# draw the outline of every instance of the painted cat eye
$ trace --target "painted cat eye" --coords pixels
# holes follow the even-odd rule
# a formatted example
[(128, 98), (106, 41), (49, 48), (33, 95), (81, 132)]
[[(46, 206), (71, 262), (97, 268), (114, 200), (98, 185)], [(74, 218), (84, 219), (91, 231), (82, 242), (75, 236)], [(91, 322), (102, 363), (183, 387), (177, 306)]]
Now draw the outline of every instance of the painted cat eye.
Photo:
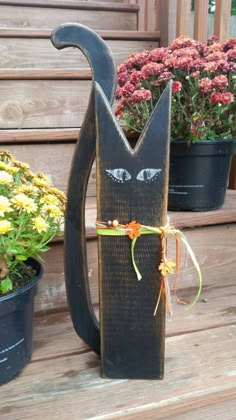
[(123, 183), (130, 180), (132, 178), (130, 174), (126, 169), (121, 168), (118, 168), (114, 169), (105, 170), (108, 174), (114, 181)]
[(150, 182), (155, 180), (159, 175), (161, 173), (162, 169), (148, 168), (144, 169), (142, 169), (138, 174), (136, 178), (137, 180), (146, 182)]

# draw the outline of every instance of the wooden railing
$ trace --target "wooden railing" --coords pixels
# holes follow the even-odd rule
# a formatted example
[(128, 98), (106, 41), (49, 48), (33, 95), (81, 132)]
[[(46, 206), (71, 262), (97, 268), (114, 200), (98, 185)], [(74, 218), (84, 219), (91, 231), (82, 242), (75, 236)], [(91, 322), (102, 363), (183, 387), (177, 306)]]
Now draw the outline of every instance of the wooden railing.
[[(191, 0), (128, 0), (129, 3), (139, 5), (138, 22), (138, 31), (160, 31), (161, 37), (161, 45), (164, 46), (168, 45), (174, 38), (180, 35), (190, 35), (192, 23), (191, 12)], [(214, 16), (214, 27), (212, 35), (217, 35), (222, 42), (229, 37), (231, 4), (233, 0), (216, 0), (216, 6)], [(194, 13), (194, 27), (193, 36), (195, 39), (203, 41), (207, 39), (208, 17), (208, 0), (195, 0)]]

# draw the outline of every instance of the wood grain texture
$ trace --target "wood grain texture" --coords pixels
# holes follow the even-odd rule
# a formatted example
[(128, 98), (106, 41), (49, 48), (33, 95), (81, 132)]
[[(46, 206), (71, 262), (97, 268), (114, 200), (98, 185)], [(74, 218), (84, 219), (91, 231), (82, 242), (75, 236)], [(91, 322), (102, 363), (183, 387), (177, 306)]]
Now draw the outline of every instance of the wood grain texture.
[[(60, 129), (57, 128), (53, 129), (20, 129), (22, 130), (16, 129), (0, 130), (0, 144), (7, 143), (24, 143), (45, 142), (58, 142), (63, 141), (61, 142), (71, 141), (75, 142), (78, 140), (79, 132), (79, 128), (74, 128)], [(7, 145), (3, 147), (8, 147)]]
[(190, 23), (190, 4), (189, 0), (178, 0), (177, 5), (176, 25), (176, 35), (177, 37), (181, 35), (189, 35)]
[[(61, 69), (66, 70), (70, 70), (74, 69), (78, 71), (82, 69), (91, 70), (85, 57), (80, 50), (73, 48), (67, 48), (60, 51), (56, 50), (48, 39), (32, 38), (15, 38), (14, 40), (11, 38), (0, 38), (0, 69), (6, 69), (7, 72), (11, 69), (24, 69), (57, 70)], [(116, 65), (120, 64), (133, 52), (140, 52), (144, 49), (152, 49), (158, 46), (158, 41), (132, 40), (128, 42), (125, 40), (107, 40), (107, 44), (111, 50), (116, 63)]]
[(0, 83), (1, 98), (0, 109), (0, 128), (50, 128), (77, 127), (81, 126), (88, 103), (91, 85), (91, 81), (59, 80), (55, 81), (29, 80), (27, 81), (19, 80), (4, 81), (3, 79)]
[(66, 8), (70, 9), (89, 10), (101, 10), (120, 11), (137, 12), (140, 8), (136, 5), (131, 5), (126, 2), (125, 3), (121, 2), (117, 2), (89, 1), (67, 0), (66, 3), (61, 0), (4, 0), (0, 0), (0, 5), (6, 5), (6, 4), (14, 6), (23, 6), (53, 8), (60, 8), (64, 9)]
[[(130, 261), (131, 243), (128, 237), (113, 237), (100, 235), (98, 239), (100, 299), (100, 317), (102, 368), (103, 376), (110, 378), (151, 379), (162, 379), (164, 366), (165, 298), (162, 290), (160, 303), (155, 317), (153, 317), (157, 297), (161, 288), (161, 273), (155, 268), (159, 265), (161, 258), (161, 250), (160, 239), (152, 235), (145, 235), (138, 240), (135, 247), (136, 259), (143, 277), (142, 281), (138, 281), (134, 269)], [(97, 165), (97, 189), (98, 221), (116, 220), (125, 225), (132, 221), (151, 226), (160, 226), (166, 223), (169, 158), (170, 87), (168, 85), (163, 94), (149, 121), (149, 125), (140, 138), (134, 151), (130, 146), (114, 117), (102, 91), (98, 87), (96, 92), (97, 134), (96, 157)], [(158, 168), (159, 175), (157, 182), (151, 182), (138, 174), (149, 172), (143, 168)], [(119, 168), (120, 176), (111, 175), (112, 169)], [(129, 175), (123, 177), (124, 172)]]
[(69, 169), (73, 154), (75, 146), (74, 144), (60, 144), (54, 145), (46, 144), (42, 145), (40, 144), (30, 145), (24, 144), (26, 145), (7, 145), (7, 147), (0, 146), (2, 149), (6, 149), (15, 155), (17, 159), (26, 162), (30, 165), (33, 172), (44, 172), (55, 186), (64, 191), (66, 191)]
[(215, 17), (214, 24), (214, 34), (218, 36), (220, 41), (223, 42), (228, 38), (229, 34), (230, 19), (231, 11), (231, 0), (217, 0), (216, 3)]
[(208, 13), (208, 5), (206, 1), (204, 0), (195, 0), (194, 9), (194, 39), (197, 40), (202, 41), (206, 41), (207, 37), (207, 33)]
[[(158, 41), (160, 38), (160, 31), (151, 32), (132, 30), (123, 30), (121, 31), (112, 29), (110, 30), (103, 29), (95, 31), (105, 40), (141, 40)], [(23, 28), (16, 28), (0, 28), (0, 38), (39, 38), (46, 39), (50, 38), (51, 34), (51, 30), (47, 29)]]
[[(201, 314), (201, 320), (202, 328), (206, 328), (210, 325), (222, 325), (225, 321), (233, 322), (235, 315), (234, 274), (236, 261), (235, 257), (236, 253), (235, 242), (236, 227), (234, 225), (226, 225), (192, 229), (185, 230), (184, 232), (200, 264), (203, 276), (203, 292), (199, 303), (190, 312), (185, 312), (185, 308), (181, 305), (177, 304), (173, 301), (175, 317), (169, 318), (169, 322), (176, 333), (181, 331), (184, 332), (187, 327), (188, 323), (194, 331), (199, 329), (198, 318)], [(43, 279), (39, 285), (39, 290), (36, 300), (36, 312), (56, 310), (58, 311), (67, 308), (64, 281), (63, 252), (63, 244), (59, 243), (51, 244), (52, 248), (48, 253), (44, 254), (45, 266), (45, 273)], [(190, 260), (188, 259), (185, 266), (182, 266), (178, 282), (178, 296), (188, 301), (192, 301), (197, 292), (197, 277)], [(97, 244), (96, 240), (91, 239), (87, 240), (88, 264), (90, 287), (93, 303), (97, 305), (99, 301), (98, 284), (98, 275)], [(169, 241), (168, 248), (168, 255), (174, 257), (175, 253), (173, 241)], [(186, 323), (182, 323), (181, 318), (184, 313)], [(171, 288), (173, 279), (169, 278)], [(176, 313), (181, 317), (176, 319)], [(86, 231), (88, 236), (89, 230)], [(203, 299), (207, 299), (206, 303)]]
[[(92, 353), (77, 354), (31, 363), (17, 380), (1, 388), (1, 404), (0, 413), (4, 420), (42, 419), (42, 412), (45, 418), (53, 420), (78, 419), (78, 412), (81, 419), (130, 418), (175, 418), (175, 411), (180, 415), (187, 412), (191, 419), (195, 409), (229, 401), (231, 409), (235, 396), (235, 370), (234, 361), (236, 340), (234, 325), (173, 337), (166, 339), (166, 378), (163, 382), (153, 381), (123, 381), (105, 380), (100, 377), (100, 363), (96, 355)], [(223, 417), (228, 420), (226, 407)]]
[(120, 30), (137, 30), (137, 15), (134, 10), (134, 13), (111, 10), (90, 10), (88, 14), (87, 10), (52, 8), (46, 8), (22, 6), (0, 5), (1, 21), (1, 27), (4, 28), (10, 27), (19, 28), (38, 28), (51, 29), (65, 22), (83, 22), (83, 24), (93, 29)]

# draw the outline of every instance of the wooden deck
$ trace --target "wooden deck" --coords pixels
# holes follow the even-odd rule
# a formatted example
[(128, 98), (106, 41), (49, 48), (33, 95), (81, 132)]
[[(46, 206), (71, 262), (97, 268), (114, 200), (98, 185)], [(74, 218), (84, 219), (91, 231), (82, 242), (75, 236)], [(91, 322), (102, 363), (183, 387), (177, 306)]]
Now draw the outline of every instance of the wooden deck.
[[(165, 419), (186, 420), (215, 419), (234, 420), (236, 415), (236, 327), (235, 323), (236, 267), (236, 192), (229, 191), (224, 208), (218, 211), (205, 213), (171, 213), (171, 219), (176, 225), (184, 227), (184, 231), (195, 251), (202, 268), (204, 283), (203, 292), (199, 302), (190, 312), (185, 312), (184, 307), (173, 302), (174, 316), (167, 318), (165, 375), (162, 381), (109, 380), (101, 378), (99, 358), (79, 339), (73, 329), (67, 309), (60, 298), (51, 311), (38, 312), (35, 321), (34, 348), (33, 360), (18, 378), (0, 389), (0, 420), (39, 420), (124, 419)], [(191, 265), (187, 263), (179, 283), (179, 296), (192, 299), (196, 292), (196, 278)], [(90, 251), (94, 253), (96, 244), (92, 222), (95, 218), (95, 210), (94, 201), (88, 201), (87, 220)], [(92, 293), (96, 311), (98, 301), (96, 271), (92, 276)], [(44, 283), (44, 292), (40, 289), (37, 299), (42, 301), (46, 295)]]

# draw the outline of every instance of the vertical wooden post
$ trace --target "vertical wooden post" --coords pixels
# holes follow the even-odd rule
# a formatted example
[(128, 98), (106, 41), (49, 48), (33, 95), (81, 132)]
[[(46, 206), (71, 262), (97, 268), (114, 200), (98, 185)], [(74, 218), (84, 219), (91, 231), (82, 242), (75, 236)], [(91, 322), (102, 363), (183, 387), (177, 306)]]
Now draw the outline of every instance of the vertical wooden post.
[(173, 41), (176, 36), (176, 15), (177, 1), (175, 0), (159, 0), (160, 18), (160, 42), (161, 46), (167, 46)]
[(177, 37), (181, 35), (189, 35), (190, 17), (190, 6), (191, 4), (190, 0), (178, 0), (177, 3), (177, 12), (176, 31), (176, 35)]
[(207, 28), (208, 22), (208, 2), (205, 0), (195, 0), (194, 11), (194, 39), (201, 41), (205, 41), (207, 38), (207, 32), (208, 26)]
[(231, 169), (229, 181), (229, 188), (235, 190), (236, 190), (236, 155), (234, 155), (232, 159)]
[(231, 6), (232, 0), (216, 0), (215, 20), (214, 23), (214, 34), (218, 36), (221, 42), (225, 41), (229, 35), (230, 22), (231, 10)]
[(146, 30), (145, 26), (145, 22), (146, 4), (146, 0), (137, 0), (138, 2), (139, 7), (138, 22), (138, 30), (140, 31), (144, 31)]

